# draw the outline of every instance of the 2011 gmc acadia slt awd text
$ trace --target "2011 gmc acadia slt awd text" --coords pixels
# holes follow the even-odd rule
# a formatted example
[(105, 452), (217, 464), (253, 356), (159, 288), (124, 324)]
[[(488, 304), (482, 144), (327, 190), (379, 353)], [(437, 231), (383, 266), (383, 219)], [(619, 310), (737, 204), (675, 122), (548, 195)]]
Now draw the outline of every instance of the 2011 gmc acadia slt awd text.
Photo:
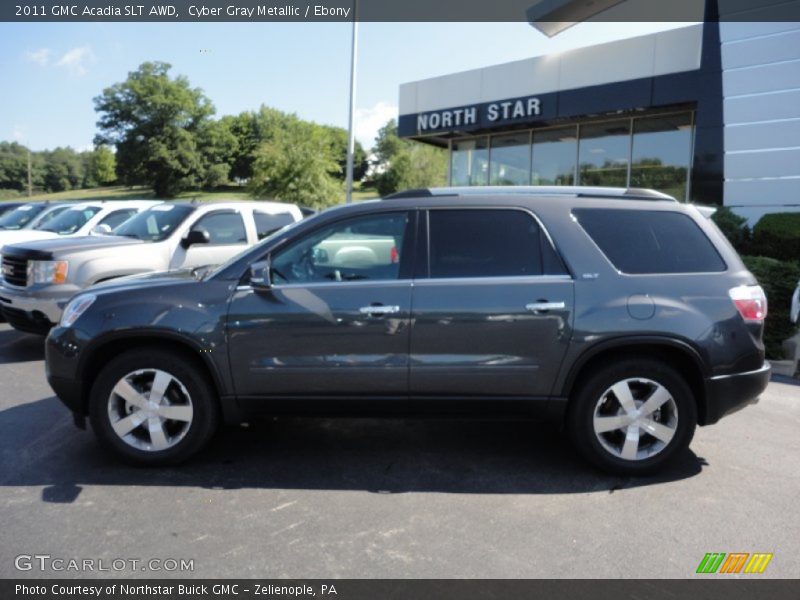
[(598, 188), (452, 188), (405, 192), (389, 198), (334, 208), (280, 231), (198, 280), (185, 273), (94, 287), (74, 297), (47, 341), (48, 382), (82, 425), (87, 415), (100, 441), (123, 458), (139, 464), (175, 463), (189, 457), (207, 442), (221, 420), (238, 423), (258, 415), (441, 413), (519, 416), (543, 413), (561, 420), (579, 451), (597, 466), (616, 473), (639, 474), (655, 471), (688, 447), (697, 424), (706, 425), (757, 399), (770, 378), (762, 341), (767, 298), (717, 227), (697, 208), (651, 191)]

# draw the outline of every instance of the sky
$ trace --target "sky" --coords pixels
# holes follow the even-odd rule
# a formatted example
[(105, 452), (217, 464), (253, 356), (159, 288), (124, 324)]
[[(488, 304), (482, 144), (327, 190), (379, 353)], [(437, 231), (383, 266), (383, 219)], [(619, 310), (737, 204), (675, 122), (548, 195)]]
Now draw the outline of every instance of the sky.
[[(172, 64), (172, 75), (185, 75), (193, 86), (200, 87), (215, 105), (218, 116), (256, 109), (263, 104), (321, 123), (347, 127), (351, 23), (181, 23), (0, 23), (0, 81), (4, 82), (0, 105), (0, 140), (21, 142), (35, 151), (67, 145), (79, 150), (91, 149), (97, 120), (92, 100), (106, 87), (122, 80), (143, 62), (157, 60)], [(360, 23), (355, 125), (356, 138), (369, 149), (379, 128), (397, 115), (398, 87), (402, 83), (672, 28), (684, 23), (582, 23), (551, 39), (524, 23)]]

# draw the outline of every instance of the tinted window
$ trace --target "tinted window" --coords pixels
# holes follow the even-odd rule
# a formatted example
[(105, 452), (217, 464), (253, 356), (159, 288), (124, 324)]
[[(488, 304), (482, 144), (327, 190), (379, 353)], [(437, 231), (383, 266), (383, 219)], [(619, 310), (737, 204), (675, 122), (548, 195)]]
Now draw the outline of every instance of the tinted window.
[(725, 264), (713, 245), (696, 223), (689, 216), (675, 212), (602, 209), (578, 209), (573, 212), (580, 224), (619, 271), (631, 274), (718, 272), (726, 270)]
[(203, 230), (208, 232), (209, 236), (209, 244), (216, 245), (229, 245), (247, 243), (247, 238), (244, 223), (240, 214), (233, 212), (218, 212), (209, 214), (201, 218), (192, 228), (192, 230)]
[(35, 229), (42, 229), (45, 225), (51, 221), (56, 217), (69, 208), (69, 206), (65, 206), (61, 207), (55, 208), (40, 215), (32, 226)]
[[(518, 210), (435, 210), (429, 212), (430, 266), (430, 278), (521, 276), (565, 273), (563, 266), (536, 222), (530, 215)], [(544, 248), (548, 261), (544, 260)]]
[(55, 232), (61, 235), (67, 235), (75, 233), (81, 228), (102, 209), (96, 206), (91, 207), (75, 208), (66, 210), (45, 225), (41, 227), (42, 230)]
[(112, 212), (98, 223), (101, 225), (106, 225), (112, 229), (114, 229), (126, 221), (136, 213), (136, 209), (129, 209)]
[(358, 217), (338, 222), (314, 232), (289, 246), (272, 257), (273, 276), (276, 283), (293, 283), (378, 280), (398, 279), (400, 262), (408, 219), (406, 212)]
[(16, 230), (24, 228), (33, 222), (33, 221), (46, 207), (46, 205), (29, 204), (21, 206), (6, 214), (0, 219), (0, 229), (12, 230)]
[(292, 214), (288, 213), (269, 214), (255, 211), (254, 216), (257, 234), (259, 240), (263, 239), (269, 235), (289, 224), (293, 223), (295, 220)]
[(178, 226), (194, 211), (195, 207), (187, 205), (161, 204), (138, 214), (125, 222), (114, 231), (115, 235), (130, 237), (147, 241), (161, 241), (169, 237)]

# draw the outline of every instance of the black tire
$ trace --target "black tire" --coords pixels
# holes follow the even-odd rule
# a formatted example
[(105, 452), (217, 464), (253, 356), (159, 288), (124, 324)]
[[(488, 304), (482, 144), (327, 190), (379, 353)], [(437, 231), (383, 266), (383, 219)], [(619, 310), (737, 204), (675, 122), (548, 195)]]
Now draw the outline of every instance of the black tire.
[[(629, 476), (647, 475), (658, 471), (686, 450), (691, 442), (697, 423), (697, 409), (696, 400), (690, 387), (678, 371), (667, 364), (653, 359), (628, 357), (612, 362), (606, 363), (586, 374), (571, 396), (567, 418), (567, 429), (572, 442), (580, 453), (590, 462), (601, 469), (616, 475)], [(615, 396), (608, 397), (604, 393), (617, 383), (637, 379), (648, 380), (666, 388), (675, 405), (665, 403), (664, 414), (666, 419), (667, 411), (675, 412), (677, 424), (674, 428), (673, 437), (651, 456), (634, 459), (626, 459), (613, 453), (605, 446), (614, 446), (615, 436), (623, 436), (619, 444), (624, 444), (625, 433), (621, 429), (601, 434), (595, 432), (594, 419), (601, 397), (606, 397), (606, 403), (615, 401)], [(651, 444), (653, 449), (658, 448), (659, 440), (639, 428), (640, 442), (647, 452), (647, 444)], [(653, 389), (642, 383), (642, 399)], [(635, 382), (627, 387), (636, 390), (639, 384)], [(601, 436), (607, 445), (600, 441)]]
[[(154, 348), (142, 348), (123, 353), (109, 362), (99, 373), (90, 391), (89, 404), (89, 414), (92, 427), (100, 443), (126, 462), (138, 466), (157, 466), (177, 464), (186, 460), (200, 450), (211, 438), (217, 429), (219, 421), (219, 406), (214, 387), (207, 374), (189, 358), (179, 353), (167, 352)], [(112, 390), (127, 375), (137, 371), (155, 369), (167, 373), (176, 379), (189, 395), (192, 408), (192, 416), (180, 440), (164, 450), (143, 450), (129, 444), (115, 432), (112, 426), (109, 406)], [(175, 393), (175, 384), (170, 384), (171, 393)], [(183, 426), (176, 422), (169, 422), (170, 425)], [(178, 393), (184, 391), (178, 386)]]

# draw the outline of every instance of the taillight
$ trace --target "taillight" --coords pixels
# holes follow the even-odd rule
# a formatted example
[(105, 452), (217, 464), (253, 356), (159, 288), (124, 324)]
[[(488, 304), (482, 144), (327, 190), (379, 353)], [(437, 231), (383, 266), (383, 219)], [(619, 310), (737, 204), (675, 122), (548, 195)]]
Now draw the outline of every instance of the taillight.
[(767, 298), (761, 286), (757, 285), (746, 286), (744, 285), (730, 289), (729, 294), (738, 311), (746, 321), (763, 321), (767, 315)]

